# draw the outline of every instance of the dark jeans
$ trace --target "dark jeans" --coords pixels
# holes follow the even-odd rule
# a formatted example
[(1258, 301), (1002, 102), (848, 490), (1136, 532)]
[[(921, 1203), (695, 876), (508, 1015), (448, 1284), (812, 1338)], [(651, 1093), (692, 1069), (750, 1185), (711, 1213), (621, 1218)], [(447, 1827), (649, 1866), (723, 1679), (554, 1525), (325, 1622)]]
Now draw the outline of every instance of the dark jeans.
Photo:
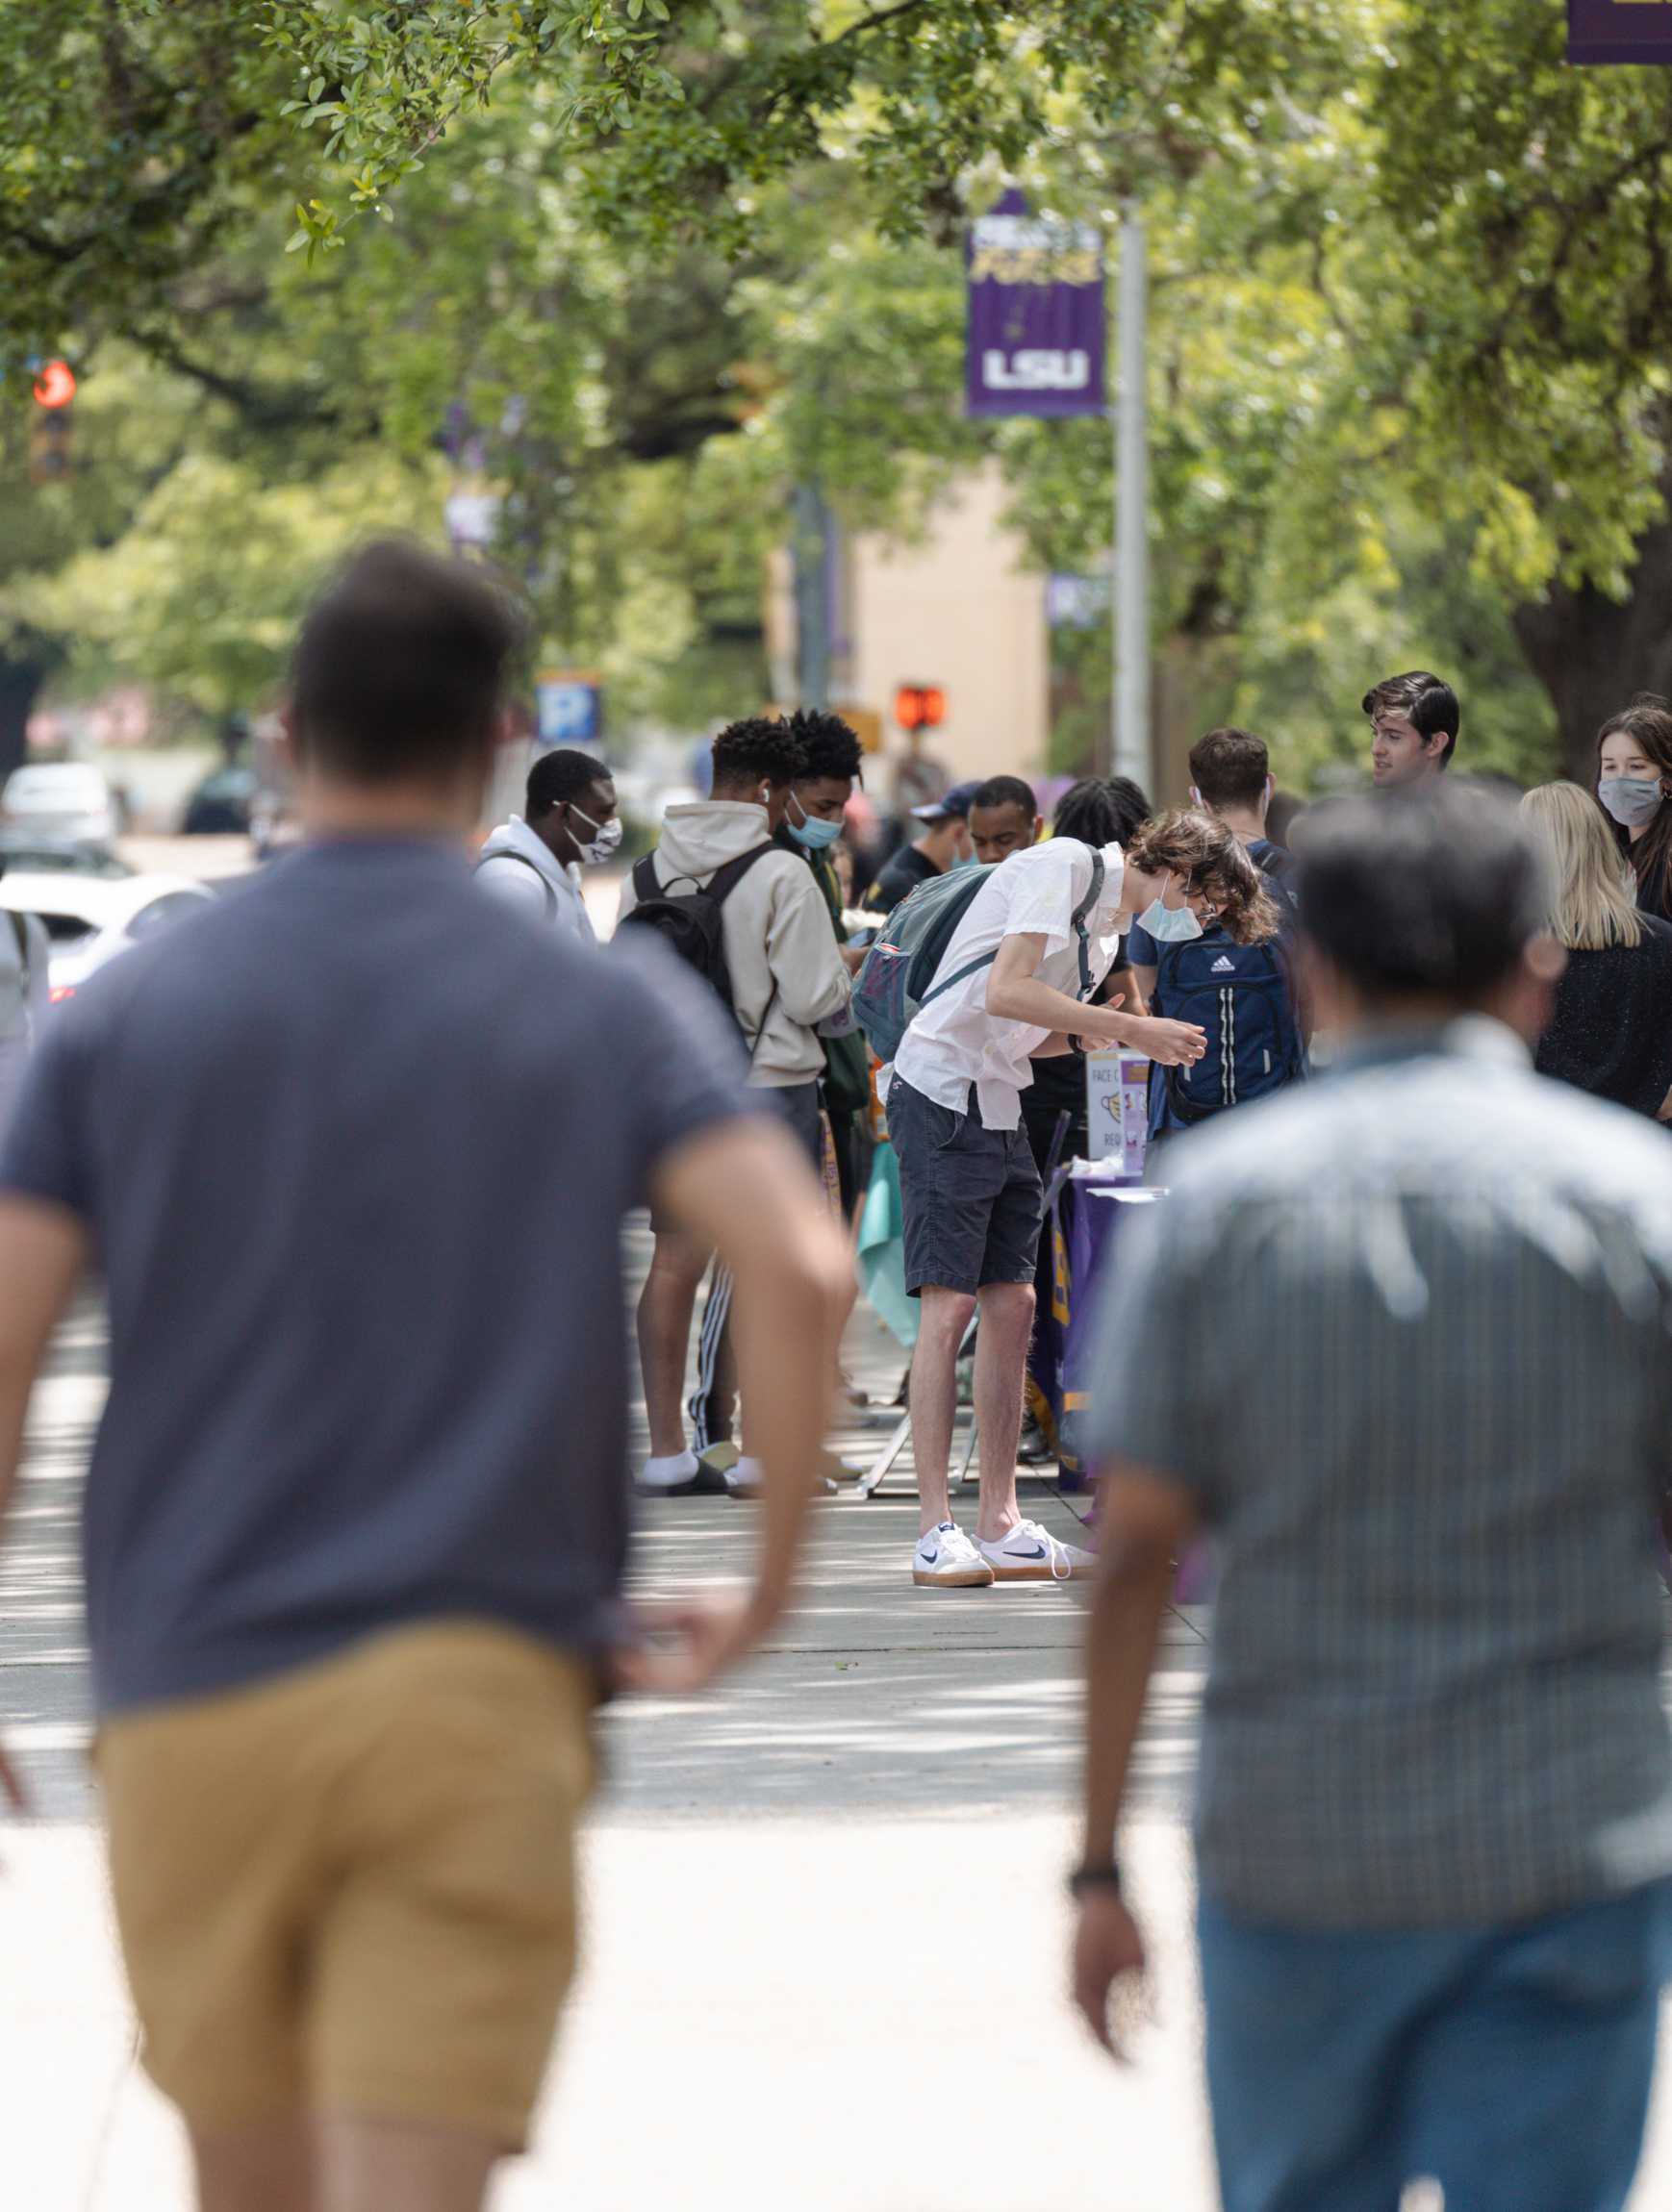
[(1208, 2082), (1225, 2212), (1397, 2212), (1405, 2185), (1420, 2177), (1438, 2180), (1456, 2212), (1622, 2212), (1641, 2152), (1672, 1923), (1672, 1884), (1662, 1884), (1522, 1924), (1402, 1932), (1326, 1932), (1250, 1924), (1203, 1899), (1199, 1912)]
[[(728, 1330), (733, 1278), (718, 1262), (713, 1267), (699, 1332), (697, 1378), (687, 1410), (693, 1424), (696, 1447), (699, 1452), (732, 1440), (737, 1405), (736, 1372)], [(817, 1172), (823, 1169), (823, 1119), (820, 1082), (773, 1089), (760, 1086), (754, 1094), (778, 1112)]]

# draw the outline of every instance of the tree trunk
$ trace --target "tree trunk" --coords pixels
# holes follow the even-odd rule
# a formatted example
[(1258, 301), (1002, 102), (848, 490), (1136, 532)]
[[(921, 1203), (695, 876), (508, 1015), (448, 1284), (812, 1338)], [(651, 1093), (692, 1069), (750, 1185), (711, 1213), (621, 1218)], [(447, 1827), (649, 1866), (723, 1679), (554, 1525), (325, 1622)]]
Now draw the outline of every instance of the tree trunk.
[(0, 785), (25, 757), (27, 721), (50, 666), (49, 658), (14, 644), (11, 649), (0, 648)]
[(1561, 758), (1569, 775), (1587, 784), (1594, 780), (1597, 734), (1603, 722), (1640, 691), (1672, 696), (1672, 519), (1656, 523), (1639, 539), (1628, 599), (1618, 603), (1589, 584), (1578, 590), (1555, 585), (1543, 600), (1515, 609), (1512, 625), (1529, 665), (1549, 692), (1558, 714)]

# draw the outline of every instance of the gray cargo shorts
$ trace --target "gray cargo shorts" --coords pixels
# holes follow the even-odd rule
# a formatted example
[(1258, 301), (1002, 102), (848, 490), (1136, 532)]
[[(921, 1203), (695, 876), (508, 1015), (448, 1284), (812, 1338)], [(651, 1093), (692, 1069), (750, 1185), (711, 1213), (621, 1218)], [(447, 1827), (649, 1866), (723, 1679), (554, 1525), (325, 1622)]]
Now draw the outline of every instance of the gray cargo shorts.
[(914, 1296), (925, 1287), (941, 1287), (971, 1295), (991, 1284), (1034, 1282), (1044, 1209), (1043, 1188), (1025, 1126), (1007, 1132), (983, 1126), (973, 1088), (967, 1112), (958, 1113), (928, 1099), (896, 1074), (887, 1097), (888, 1128), (898, 1158), (903, 1208), (905, 1285)]

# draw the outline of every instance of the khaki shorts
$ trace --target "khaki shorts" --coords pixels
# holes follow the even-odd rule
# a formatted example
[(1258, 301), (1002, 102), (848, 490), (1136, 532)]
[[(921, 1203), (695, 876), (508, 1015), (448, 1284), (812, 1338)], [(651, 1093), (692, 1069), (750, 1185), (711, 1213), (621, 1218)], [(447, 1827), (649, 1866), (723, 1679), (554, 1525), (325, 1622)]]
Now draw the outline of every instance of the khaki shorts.
[(460, 1621), (383, 1633), (317, 1665), (230, 1693), (118, 1718), (104, 1729), (94, 1754), (106, 1794), (115, 1910), (150, 2075), (200, 2131), (230, 2127), (309, 2107), (454, 2125), (521, 2148), (575, 1957), (574, 1833), (593, 1780), (593, 1676), (580, 1661), (506, 1628)]

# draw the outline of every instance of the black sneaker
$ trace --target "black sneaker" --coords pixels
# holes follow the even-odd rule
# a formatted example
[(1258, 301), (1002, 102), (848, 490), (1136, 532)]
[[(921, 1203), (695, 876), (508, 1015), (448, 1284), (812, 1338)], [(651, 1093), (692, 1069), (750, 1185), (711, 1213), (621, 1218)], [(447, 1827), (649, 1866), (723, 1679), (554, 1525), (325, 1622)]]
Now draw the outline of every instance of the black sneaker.
[(1056, 1456), (1036, 1416), (1030, 1412), (1026, 1417), (1018, 1447), (1018, 1460), (1025, 1465), (1037, 1466), (1049, 1463)]
[[(634, 1485), (638, 1495), (645, 1497), (668, 1497), (702, 1495), (727, 1495), (728, 1487), (723, 1473), (694, 1455), (687, 1455), (692, 1471), (685, 1477), (671, 1482), (647, 1479), (642, 1472)], [(649, 1465), (667, 1464), (651, 1461)]]

